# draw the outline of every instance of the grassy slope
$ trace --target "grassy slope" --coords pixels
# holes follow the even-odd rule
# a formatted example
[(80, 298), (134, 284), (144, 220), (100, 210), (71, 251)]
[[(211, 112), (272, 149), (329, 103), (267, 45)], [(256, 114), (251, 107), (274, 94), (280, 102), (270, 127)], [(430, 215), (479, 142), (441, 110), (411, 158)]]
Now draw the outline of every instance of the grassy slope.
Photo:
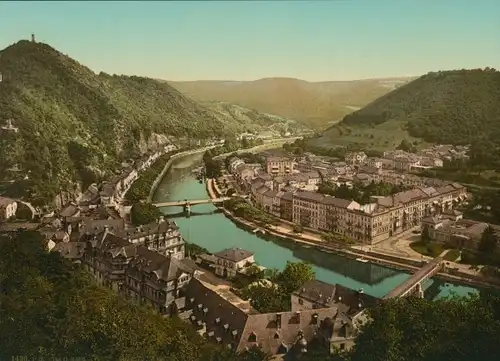
[(322, 137), (312, 140), (314, 144), (323, 146), (344, 145), (355, 143), (364, 144), (371, 148), (385, 149), (396, 146), (403, 140), (445, 143), (469, 143), (492, 134), (499, 134), (500, 128), (500, 72), (473, 70), (462, 70), (427, 74), (379, 98), (363, 108), (345, 117), (342, 122), (327, 129)]
[(334, 122), (338, 121), (354, 109), (348, 107), (361, 107), (391, 90), (391, 86), (398, 83), (398, 79), (376, 80), (366, 80), (338, 82), (309, 82), (297, 79), (287, 78), (267, 78), (254, 81), (243, 82), (231, 81), (205, 81), (183, 82), (168, 82), (183, 93), (199, 101), (223, 101), (254, 109), (260, 112), (269, 113), (297, 120), (308, 126), (318, 129), (323, 129)]

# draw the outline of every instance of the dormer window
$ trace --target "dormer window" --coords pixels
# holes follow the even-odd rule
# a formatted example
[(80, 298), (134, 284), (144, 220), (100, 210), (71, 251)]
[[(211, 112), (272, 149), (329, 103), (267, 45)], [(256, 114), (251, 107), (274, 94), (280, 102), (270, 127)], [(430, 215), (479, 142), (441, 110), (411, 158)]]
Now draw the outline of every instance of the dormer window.
[(280, 337), (280, 335), (277, 331), (274, 335), (274, 339), (279, 339)]
[(199, 320), (197, 321), (197, 325), (201, 327), (202, 326), (202, 322), (203, 321)]
[(203, 307), (203, 305), (202, 304), (198, 304), (197, 307), (200, 311)]
[(222, 343), (222, 338), (221, 337), (217, 337), (216, 339), (217, 343)]
[(312, 315), (312, 319), (311, 323), (313, 324), (317, 324), (318, 322), (318, 313), (317, 315), (316, 313)]
[(203, 311), (204, 314), (206, 315), (208, 312), (208, 308), (204, 308)]
[(221, 320), (220, 318), (216, 318), (215, 321), (216, 324), (218, 324), (222, 321)]
[(196, 316), (193, 315), (189, 318), (194, 322), (196, 320)]
[(226, 324), (223, 326), (226, 331), (229, 330), (229, 324)]
[(211, 331), (206, 334), (210, 337), (214, 336), (214, 331)]
[(257, 342), (257, 334), (255, 332), (251, 332), (248, 339), (249, 342)]
[(195, 300), (195, 298), (190, 298), (190, 303), (193, 304), (194, 304)]
[(238, 333), (238, 330), (233, 330), (232, 333), (233, 336), (236, 337)]

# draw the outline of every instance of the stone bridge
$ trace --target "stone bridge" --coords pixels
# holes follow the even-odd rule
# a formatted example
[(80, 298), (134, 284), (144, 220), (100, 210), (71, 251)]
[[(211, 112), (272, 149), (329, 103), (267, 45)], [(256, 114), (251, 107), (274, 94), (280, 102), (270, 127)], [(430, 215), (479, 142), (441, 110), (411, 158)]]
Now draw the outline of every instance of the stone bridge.
[(159, 207), (188, 207), (201, 204), (220, 203), (221, 203), (232, 198), (228, 197), (221, 197), (219, 198), (209, 199), (187, 200), (174, 201), (157, 203), (153, 203), (154, 206)]
[(404, 297), (412, 295), (422, 298), (424, 297), (424, 291), (422, 285), (423, 283), (437, 274), (443, 270), (445, 265), (444, 260), (442, 256), (438, 256), (424, 265), (417, 271), (408, 279), (404, 282), (395, 288), (382, 298), (386, 300), (394, 298)]

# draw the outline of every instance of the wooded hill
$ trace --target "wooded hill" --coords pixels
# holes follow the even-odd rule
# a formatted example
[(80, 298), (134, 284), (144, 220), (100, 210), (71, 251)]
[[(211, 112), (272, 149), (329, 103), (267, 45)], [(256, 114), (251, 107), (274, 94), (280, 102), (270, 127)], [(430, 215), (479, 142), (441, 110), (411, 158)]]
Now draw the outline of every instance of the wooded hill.
[(5, 171), (17, 165), (21, 179), (28, 173), (30, 181), (22, 187), (28, 189), (30, 194), (43, 202), (53, 197), (58, 191), (72, 189), (77, 181), (91, 181), (111, 169), (121, 160), (136, 156), (157, 140), (156, 135), (194, 139), (228, 136), (251, 129), (265, 129), (281, 120), (256, 114), (258, 124), (253, 124), (252, 115), (230, 112), (231, 108), (214, 111), (184, 96), (166, 83), (146, 78), (111, 75), (103, 73), (97, 74), (46, 44), (21, 41), (0, 51), (0, 72), (4, 78), (0, 85), (0, 127), (10, 119), (19, 132), (2, 130), (0, 137), (0, 172), (5, 180), (12, 180), (13, 175)]
[(325, 131), (322, 137), (316, 140), (316, 144), (328, 145), (357, 143), (375, 147), (393, 147), (404, 139), (412, 141), (419, 139), (429, 142), (445, 144), (468, 144), (476, 142), (492, 142), (496, 145), (500, 140), (500, 72), (487, 68), (485, 69), (444, 71), (427, 74), (377, 99), (363, 108), (344, 117), (342, 122)]

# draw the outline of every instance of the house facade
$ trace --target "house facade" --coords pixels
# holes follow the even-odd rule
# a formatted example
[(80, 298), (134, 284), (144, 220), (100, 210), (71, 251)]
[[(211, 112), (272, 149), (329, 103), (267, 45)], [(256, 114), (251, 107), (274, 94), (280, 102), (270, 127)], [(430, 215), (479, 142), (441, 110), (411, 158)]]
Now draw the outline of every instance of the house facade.
[(289, 158), (283, 157), (269, 157), (266, 161), (266, 167), (267, 173), (273, 176), (284, 176), (293, 172), (293, 160)]
[(14, 217), (15, 217), (17, 211), (18, 205), (16, 201), (12, 199), (4, 197), (0, 197), (0, 221), (5, 221)]
[(214, 256), (216, 260), (215, 269), (215, 274), (216, 274), (224, 278), (231, 278), (235, 276), (239, 270), (243, 269), (255, 263), (254, 255), (253, 253), (239, 248), (234, 247), (229, 249), (228, 249), (215, 253)]

